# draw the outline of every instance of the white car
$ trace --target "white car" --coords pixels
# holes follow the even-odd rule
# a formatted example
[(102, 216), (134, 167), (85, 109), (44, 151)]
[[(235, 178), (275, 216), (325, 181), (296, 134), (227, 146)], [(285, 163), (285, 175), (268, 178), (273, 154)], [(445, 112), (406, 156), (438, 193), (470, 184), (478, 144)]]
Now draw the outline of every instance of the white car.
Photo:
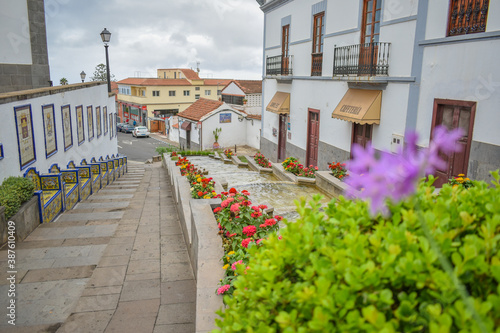
[(148, 127), (142, 126), (139, 126), (135, 127), (132, 133), (133, 136), (136, 137), (149, 137), (150, 133), (147, 128)]

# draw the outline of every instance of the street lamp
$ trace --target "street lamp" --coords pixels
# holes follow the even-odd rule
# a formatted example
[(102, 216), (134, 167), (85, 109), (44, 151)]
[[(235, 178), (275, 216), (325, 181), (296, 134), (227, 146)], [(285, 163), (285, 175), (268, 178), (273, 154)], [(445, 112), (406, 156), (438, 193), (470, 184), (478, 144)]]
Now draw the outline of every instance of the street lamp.
[(80, 74), (80, 75), (82, 82), (83, 83), (86, 77), (86, 74), (83, 70)]
[(100, 35), (102, 40), (104, 44), (106, 56), (106, 63), (107, 79), (108, 89), (108, 93), (111, 93), (110, 73), (109, 65), (108, 48), (108, 43), (110, 42), (111, 34), (105, 27), (104, 29)]

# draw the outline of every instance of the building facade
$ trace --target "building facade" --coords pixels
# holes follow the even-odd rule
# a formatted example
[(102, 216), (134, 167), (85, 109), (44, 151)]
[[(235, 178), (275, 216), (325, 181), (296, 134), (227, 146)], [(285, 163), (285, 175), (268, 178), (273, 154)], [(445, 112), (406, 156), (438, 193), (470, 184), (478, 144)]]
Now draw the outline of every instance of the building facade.
[(369, 143), (376, 149), (395, 151), (404, 143), (405, 132), (416, 131), (420, 134), (420, 146), (427, 146), (437, 125), (444, 125), (450, 128), (461, 127), (465, 133), (460, 142), (464, 151), (448, 157), (448, 169), (437, 172), (441, 183), (462, 172), (475, 179), (488, 179), (488, 171), (500, 167), (500, 137), (493, 127), (500, 119), (500, 114), (495, 111), (500, 102), (500, 67), (491, 65), (500, 50), (500, 3), (493, 1), (366, 0), (345, 1), (339, 0), (308, 1), (268, 0), (258, 1), (265, 15), (264, 25), (264, 67), (261, 151), (274, 161), (294, 156), (306, 164), (316, 165), (326, 171), (328, 163), (345, 161), (350, 158), (353, 144), (365, 146)]
[(30, 89), (47, 87), (51, 86), (48, 58), (45, 18), (44, 0), (8, 0), (2, 2), (2, 10), (0, 16), (0, 93)]
[(155, 131), (156, 121), (161, 121), (182, 111), (189, 107), (192, 103), (201, 98), (215, 100), (219, 100), (220, 90), (231, 80), (223, 79), (200, 79), (197, 73), (189, 69), (157, 69), (158, 78), (128, 78), (118, 82), (118, 111), (121, 122), (134, 122), (148, 127), (151, 131)]
[(239, 109), (243, 109), (247, 114), (261, 114), (262, 106), (262, 80), (232, 80), (221, 92), (221, 100), (226, 103), (234, 106)]

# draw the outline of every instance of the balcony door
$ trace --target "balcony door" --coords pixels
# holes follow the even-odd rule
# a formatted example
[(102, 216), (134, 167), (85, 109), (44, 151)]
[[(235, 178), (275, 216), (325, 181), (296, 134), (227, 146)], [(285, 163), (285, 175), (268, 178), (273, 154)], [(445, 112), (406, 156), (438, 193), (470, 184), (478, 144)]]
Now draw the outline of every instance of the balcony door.
[(434, 132), (434, 128), (440, 125), (444, 126), (449, 130), (457, 128), (461, 128), (464, 134), (456, 143), (461, 147), (461, 151), (447, 155), (441, 155), (441, 158), (446, 161), (447, 165), (444, 169), (435, 171), (436, 180), (434, 184), (436, 187), (440, 187), (450, 179), (461, 174), (467, 175), (469, 157), (476, 106), (476, 102), (446, 100), (436, 99), (434, 105), (433, 119), (432, 126), (431, 139)]
[(290, 67), (289, 58), (289, 43), (290, 25), (288, 24), (289, 25), (284, 25), (282, 28), (282, 53), (281, 74), (283, 75), (287, 75), (289, 71), (289, 65)]
[(322, 76), (323, 47), (324, 37), (324, 12), (314, 15), (313, 28), (313, 38), (312, 61), (311, 76)]
[(361, 37), (360, 55), (359, 64), (359, 74), (364, 74), (369, 73), (373, 76), (377, 62), (378, 46), (380, 30), (381, 8), (381, 4), (382, 0), (364, 0), (363, 14), (362, 18)]

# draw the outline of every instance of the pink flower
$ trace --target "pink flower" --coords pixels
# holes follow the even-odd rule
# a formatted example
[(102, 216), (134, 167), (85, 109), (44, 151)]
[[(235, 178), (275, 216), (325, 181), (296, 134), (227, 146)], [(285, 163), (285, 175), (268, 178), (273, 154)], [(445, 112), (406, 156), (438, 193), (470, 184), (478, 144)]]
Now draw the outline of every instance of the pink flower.
[(248, 196), (251, 194), (246, 190), (244, 190), (240, 192), (243, 193), (241, 194)]
[(233, 204), (232, 206), (231, 204), (230, 211), (234, 213), (240, 212), (239, 211), (239, 204)]
[(272, 226), (276, 224), (276, 221), (273, 219), (266, 219), (265, 224), (265, 225), (270, 226)]
[(262, 213), (260, 212), (255, 212), (251, 214), (251, 217), (256, 218), (260, 217), (261, 215), (262, 217)]
[(248, 248), (249, 243), (252, 241), (252, 238), (247, 238), (243, 240), (242, 241), (241, 245), (246, 248)]
[(243, 234), (244, 234), (250, 237), (254, 235), (256, 232), (256, 227), (252, 225), (248, 226), (247, 226), (243, 228)]
[(241, 260), (239, 260), (235, 262), (231, 265), (232, 270), (235, 271), (236, 269), (236, 265), (241, 264), (243, 264), (243, 261)]
[(281, 240), (282, 238), (281, 234), (279, 237), (278, 235), (278, 239)]
[(281, 216), (277, 215), (274, 217), (277, 221), (280, 221), (284, 218)]
[(218, 225), (219, 230), (223, 229), (222, 228), (221, 224), (219, 222)]
[(258, 227), (263, 228), (267, 227), (267, 225), (266, 224), (262, 224)]
[(217, 291), (218, 295), (224, 294), (225, 292), (229, 290), (231, 286), (229, 285), (225, 285), (219, 288), (218, 289)]
[(263, 240), (264, 239), (258, 239), (256, 242), (256, 244), (260, 244)]
[(259, 210), (260, 209), (256, 206), (252, 206), (251, 208), (255, 211), (258, 212)]
[(269, 207), (266, 205), (259, 205), (258, 207), (263, 210), (267, 209)]

